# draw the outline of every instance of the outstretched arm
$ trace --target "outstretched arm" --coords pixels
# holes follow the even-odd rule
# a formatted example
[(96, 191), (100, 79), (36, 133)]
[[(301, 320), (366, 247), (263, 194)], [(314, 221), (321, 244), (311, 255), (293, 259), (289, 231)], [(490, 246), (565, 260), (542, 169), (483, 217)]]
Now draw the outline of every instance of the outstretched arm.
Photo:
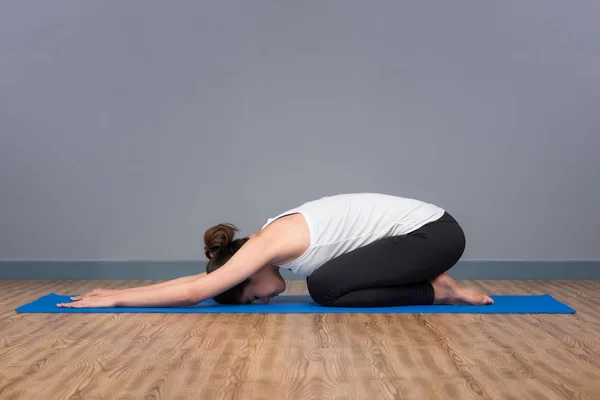
[(176, 285), (159, 288), (149, 291), (125, 293), (118, 295), (117, 306), (138, 307), (145, 307), (157, 305), (166, 306), (189, 306), (197, 304), (202, 301), (213, 297), (246, 280), (261, 268), (278, 256), (277, 244), (280, 239), (273, 241), (272, 233), (266, 231), (265, 234), (259, 234), (249, 239), (231, 258), (225, 265), (200, 279)]
[(137, 292), (145, 290), (152, 290), (168, 286), (177, 285), (192, 282), (203, 277), (206, 273), (195, 275), (182, 277), (162, 282), (156, 284), (134, 287), (122, 289), (106, 289), (98, 288), (84, 294), (76, 296), (71, 297), (71, 300), (80, 300), (91, 297), (105, 296), (114, 294), (119, 293), (124, 293)]
[(158, 286), (152, 289), (120, 292), (96, 299), (92, 298), (88, 300), (84, 299), (78, 302), (60, 305), (60, 307), (72, 307), (76, 308), (99, 307), (178, 307), (195, 305), (202, 301), (213, 297), (244, 281), (264, 266), (290, 256), (299, 247), (285, 237), (283, 224), (274, 224), (249, 239), (240, 250), (235, 253), (227, 263), (215, 271), (200, 278), (175, 284)]

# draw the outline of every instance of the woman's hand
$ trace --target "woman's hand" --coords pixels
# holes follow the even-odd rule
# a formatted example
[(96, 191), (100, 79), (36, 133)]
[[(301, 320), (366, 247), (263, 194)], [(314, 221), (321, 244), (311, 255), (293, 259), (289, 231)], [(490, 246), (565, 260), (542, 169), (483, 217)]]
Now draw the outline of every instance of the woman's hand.
[(108, 294), (103, 296), (84, 297), (80, 300), (75, 301), (70, 303), (63, 303), (57, 304), (57, 307), (62, 308), (112, 308), (117, 306), (117, 295), (113, 294)]
[(62, 308), (99, 308), (116, 307), (116, 296), (119, 292), (119, 290), (98, 288), (82, 295), (71, 297), (72, 303), (63, 303), (57, 304), (57, 307)]
[(120, 290), (110, 289), (104, 289), (98, 288), (82, 295), (70, 297), (72, 301), (78, 301), (87, 299), (95, 297), (101, 297), (117, 293)]

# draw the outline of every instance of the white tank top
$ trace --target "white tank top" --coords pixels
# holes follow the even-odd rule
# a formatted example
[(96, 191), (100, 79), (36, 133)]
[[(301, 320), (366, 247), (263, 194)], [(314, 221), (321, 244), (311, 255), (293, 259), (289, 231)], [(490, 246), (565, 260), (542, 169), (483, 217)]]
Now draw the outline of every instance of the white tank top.
[(263, 229), (278, 218), (295, 213), (302, 214), (307, 222), (310, 234), (310, 246), (300, 257), (279, 267), (291, 270), (294, 273), (306, 277), (329, 260), (385, 237), (403, 235), (414, 231), (426, 224), (441, 218), (445, 210), (437, 206), (413, 199), (373, 193), (358, 193), (331, 196), (308, 202), (268, 220)]

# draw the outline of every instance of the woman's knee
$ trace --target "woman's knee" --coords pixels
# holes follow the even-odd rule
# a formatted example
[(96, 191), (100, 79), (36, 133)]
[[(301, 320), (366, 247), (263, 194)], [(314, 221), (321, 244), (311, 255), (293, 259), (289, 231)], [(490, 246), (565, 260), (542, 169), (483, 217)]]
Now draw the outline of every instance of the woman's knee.
[(307, 278), (307, 288), (311, 298), (318, 304), (322, 306), (332, 306), (337, 299), (335, 295), (331, 292), (330, 286), (326, 280), (319, 276), (319, 274), (314, 273)]

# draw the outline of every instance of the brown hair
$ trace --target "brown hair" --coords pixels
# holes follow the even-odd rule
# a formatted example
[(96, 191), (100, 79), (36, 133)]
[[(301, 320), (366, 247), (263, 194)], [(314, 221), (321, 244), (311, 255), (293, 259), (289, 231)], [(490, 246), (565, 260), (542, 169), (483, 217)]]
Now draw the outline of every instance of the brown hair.
[[(235, 239), (235, 233), (239, 230), (232, 224), (218, 224), (208, 229), (204, 234), (205, 254), (209, 261), (206, 268), (206, 273), (211, 273), (225, 264), (246, 242), (248, 238), (241, 238)], [(212, 299), (221, 304), (241, 304), (243, 291), (245, 287), (249, 284), (249, 279), (246, 280), (218, 295)]]

